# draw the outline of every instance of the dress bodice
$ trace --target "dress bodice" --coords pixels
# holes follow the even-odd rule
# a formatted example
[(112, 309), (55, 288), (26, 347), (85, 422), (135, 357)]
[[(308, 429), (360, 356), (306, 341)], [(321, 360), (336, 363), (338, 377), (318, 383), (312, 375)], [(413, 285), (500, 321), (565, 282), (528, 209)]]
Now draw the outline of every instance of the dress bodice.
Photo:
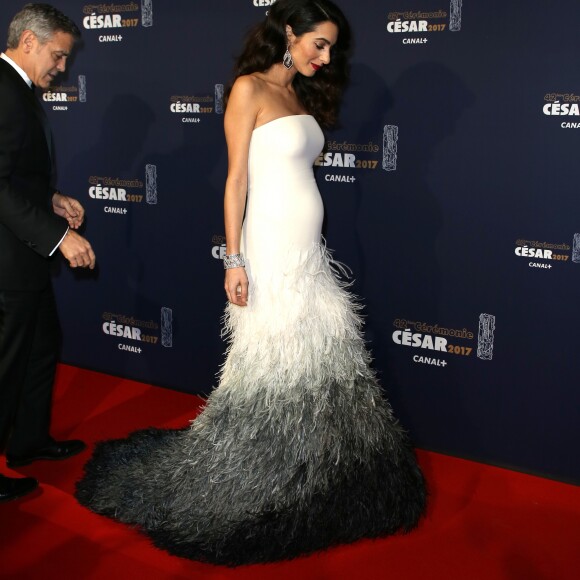
[(259, 260), (270, 261), (272, 252), (279, 256), (288, 248), (297, 249), (309, 248), (320, 241), (323, 213), (323, 205), (313, 173), (313, 163), (324, 145), (324, 136), (314, 117), (310, 115), (292, 115), (279, 118), (254, 129), (250, 144), (248, 164), (248, 197), (242, 243), (243, 251), (247, 259), (254, 262), (254, 271)]

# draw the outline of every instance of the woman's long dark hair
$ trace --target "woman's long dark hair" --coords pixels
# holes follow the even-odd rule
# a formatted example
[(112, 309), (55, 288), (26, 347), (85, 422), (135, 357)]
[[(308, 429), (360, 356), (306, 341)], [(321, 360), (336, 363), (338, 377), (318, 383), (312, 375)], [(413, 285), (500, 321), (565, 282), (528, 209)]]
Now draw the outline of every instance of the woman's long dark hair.
[[(279, 0), (270, 7), (268, 15), (263, 21), (250, 31), (246, 39), (242, 53), (237, 60), (234, 71), (234, 81), (240, 76), (268, 70), (273, 64), (281, 62), (287, 47), (286, 25), (290, 25), (294, 34), (298, 36), (311, 31), (320, 23), (330, 21), (338, 27), (338, 38), (336, 43), (331, 49), (331, 62), (324, 66), (311, 78), (296, 74), (292, 85), (302, 105), (323, 127), (330, 127), (336, 124), (342, 93), (349, 77), (348, 57), (351, 38), (350, 27), (342, 11), (330, 0)], [(227, 92), (226, 99), (229, 95), (230, 87)]]

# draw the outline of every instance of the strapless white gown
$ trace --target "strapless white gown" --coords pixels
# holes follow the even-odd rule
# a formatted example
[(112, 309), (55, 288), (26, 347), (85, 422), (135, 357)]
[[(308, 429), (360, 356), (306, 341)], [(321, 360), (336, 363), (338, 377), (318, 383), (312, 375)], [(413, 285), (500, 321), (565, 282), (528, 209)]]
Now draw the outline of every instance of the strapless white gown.
[(278, 560), (366, 537), (376, 537), (415, 527), (425, 507), (425, 486), (409, 442), (393, 415), (369, 366), (356, 305), (337, 275), (337, 268), (321, 242), (323, 207), (311, 166), (323, 146), (324, 137), (312, 115), (282, 117), (254, 130), (250, 144), (248, 199), (241, 246), (246, 259), (250, 293), (248, 307), (227, 306), (224, 328), (229, 340), (227, 357), (220, 374), (219, 386), (212, 392), (202, 413), (185, 430), (141, 430), (126, 439), (99, 443), (76, 490), (79, 501), (96, 512), (139, 527), (159, 546), (179, 556), (231, 565)]

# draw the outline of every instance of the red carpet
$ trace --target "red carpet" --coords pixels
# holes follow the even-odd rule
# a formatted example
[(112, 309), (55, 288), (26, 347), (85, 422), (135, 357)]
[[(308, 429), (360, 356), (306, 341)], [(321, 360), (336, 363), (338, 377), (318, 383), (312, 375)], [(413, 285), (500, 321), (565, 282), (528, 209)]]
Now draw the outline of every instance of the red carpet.
[[(75, 480), (79, 477), (88, 452), (63, 462), (38, 462), (14, 472), (6, 468), (4, 458), (0, 458), (0, 473), (33, 476), (41, 481), (41, 489), (26, 498), (0, 505), (0, 578), (19, 579), (190, 579), (283, 580), (334, 579), (453, 580), (474, 579), (571, 580), (580, 577), (580, 491), (577, 487), (429, 452), (419, 451), (419, 459), (429, 485), (431, 495), (428, 513), (418, 529), (409, 535), (362, 542), (287, 562), (227, 569), (172, 557), (154, 547), (136, 531), (93, 514), (78, 505), (72, 496)], [(92, 444), (98, 439), (119, 437), (135, 429), (151, 426), (181, 427), (196, 414), (201, 401), (195, 397), (64, 365), (59, 368), (54, 408), (53, 435), (60, 439), (80, 438)]]

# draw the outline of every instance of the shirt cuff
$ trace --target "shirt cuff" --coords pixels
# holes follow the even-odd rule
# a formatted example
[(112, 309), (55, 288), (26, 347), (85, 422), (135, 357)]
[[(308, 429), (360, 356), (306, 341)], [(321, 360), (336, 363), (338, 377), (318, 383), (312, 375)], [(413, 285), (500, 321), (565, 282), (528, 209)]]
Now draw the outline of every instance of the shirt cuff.
[(67, 229), (65, 233), (57, 244), (51, 252), (50, 251), (49, 257), (53, 255), (54, 253), (58, 248), (64, 239), (64, 238), (67, 234), (70, 228), (68, 226)]

